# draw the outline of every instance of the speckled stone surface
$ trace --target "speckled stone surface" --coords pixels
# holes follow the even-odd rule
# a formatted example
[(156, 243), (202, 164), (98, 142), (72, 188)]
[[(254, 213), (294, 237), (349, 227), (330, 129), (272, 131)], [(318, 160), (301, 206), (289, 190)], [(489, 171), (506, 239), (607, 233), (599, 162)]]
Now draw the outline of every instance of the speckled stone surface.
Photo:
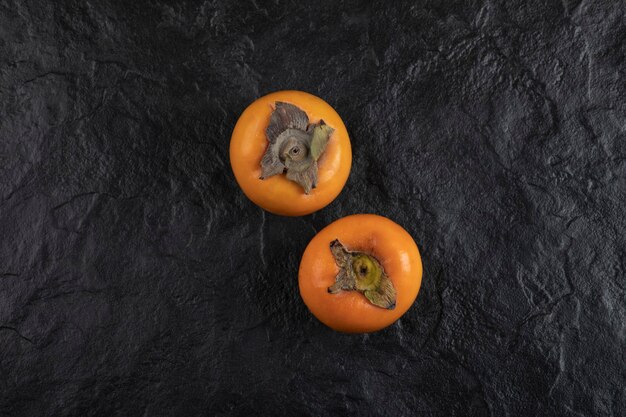
[[(622, 1), (590, 1), (266, 2), (70, 1), (0, 0), (0, 416), (369, 416), (624, 416), (626, 412), (626, 237), (626, 9)], [(321, 96), (342, 115), (353, 142), (354, 167), (344, 191), (329, 207), (305, 218), (284, 218), (265, 213), (242, 195), (229, 168), (228, 144), (237, 117), (254, 98), (279, 89), (299, 89)], [(392, 327), (371, 335), (342, 335), (329, 330), (311, 316), (298, 295), (297, 269), (302, 250), (319, 229), (342, 216), (360, 212), (383, 214), (405, 227), (421, 248), (425, 269), (422, 289), (414, 306)]]

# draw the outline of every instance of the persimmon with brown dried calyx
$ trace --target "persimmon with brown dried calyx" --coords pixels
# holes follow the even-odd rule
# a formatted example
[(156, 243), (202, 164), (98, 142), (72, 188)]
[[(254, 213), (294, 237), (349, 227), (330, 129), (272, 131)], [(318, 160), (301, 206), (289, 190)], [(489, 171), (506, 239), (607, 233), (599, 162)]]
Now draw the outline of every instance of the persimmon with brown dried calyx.
[(422, 265), (419, 251), (413, 239), (402, 227), (385, 217), (367, 214), (361, 214), (344, 217), (332, 223), (322, 230), (311, 240), (302, 257), (299, 272), (299, 286), (301, 295), (308, 308), (321, 322), (338, 331), (352, 333), (373, 332), (388, 326), (400, 318), (412, 305), (418, 294), (422, 277)]
[(350, 173), (352, 158), (349, 136), (341, 119), (332, 107), (318, 97), (299, 91), (280, 91), (260, 98), (251, 104), (241, 115), (234, 129), (230, 144), (230, 161), (236, 180), (248, 198), (266, 210), (276, 214), (294, 216), (309, 214), (324, 207), (334, 200), (341, 191)]

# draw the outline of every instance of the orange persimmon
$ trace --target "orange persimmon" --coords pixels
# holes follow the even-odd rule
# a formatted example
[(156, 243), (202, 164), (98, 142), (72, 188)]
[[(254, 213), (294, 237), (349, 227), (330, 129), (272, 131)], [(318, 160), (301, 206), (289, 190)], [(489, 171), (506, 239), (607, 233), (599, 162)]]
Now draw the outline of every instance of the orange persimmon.
[(389, 326), (401, 317), (413, 303), (419, 291), (422, 277), (422, 265), (419, 250), (413, 239), (401, 226), (382, 216), (367, 214), (358, 214), (342, 218), (332, 223), (318, 233), (311, 241), (303, 254), (299, 270), (299, 288), (303, 300), (309, 309), (321, 322), (338, 331), (350, 333), (373, 332)]
[(243, 112), (235, 126), (230, 143), (230, 161), (236, 180), (247, 197), (265, 210), (279, 215), (296, 216), (309, 214), (324, 207), (334, 200), (341, 191), (350, 173), (352, 159), (350, 139), (341, 118), (331, 106), (316, 96), (301, 91), (279, 91), (257, 99)]

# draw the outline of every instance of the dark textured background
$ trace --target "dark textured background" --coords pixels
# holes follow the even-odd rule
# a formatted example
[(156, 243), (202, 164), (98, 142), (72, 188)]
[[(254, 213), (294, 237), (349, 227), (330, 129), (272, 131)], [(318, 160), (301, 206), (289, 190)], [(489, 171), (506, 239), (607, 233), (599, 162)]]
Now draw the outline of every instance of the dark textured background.
[[(395, 416), (624, 416), (626, 405), (625, 199), (626, 183), (625, 5), (623, 1), (497, 1), (396, 3), (334, 2), (221, 2), (45, 1), (0, 0), (0, 416), (382, 415)], [(345, 190), (330, 206), (306, 218), (284, 218), (265, 213), (242, 195), (229, 168), (228, 139), (239, 114), (257, 97), (279, 89), (299, 89), (321, 96), (338, 110), (352, 135), (354, 166)], [(304, 248), (317, 231), (342, 216), (360, 212), (379, 213), (403, 225), (419, 243), (425, 266), (423, 286), (415, 304), (401, 320), (384, 331), (369, 335), (342, 335), (325, 328), (308, 313), (297, 292), (297, 267)]]

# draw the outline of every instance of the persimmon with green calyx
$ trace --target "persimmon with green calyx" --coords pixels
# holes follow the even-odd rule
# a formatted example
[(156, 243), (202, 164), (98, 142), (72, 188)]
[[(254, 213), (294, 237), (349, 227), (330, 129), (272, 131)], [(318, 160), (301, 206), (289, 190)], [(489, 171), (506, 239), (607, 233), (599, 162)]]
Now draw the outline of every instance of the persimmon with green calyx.
[(352, 160), (350, 140), (342, 120), (332, 107), (318, 97), (299, 91), (281, 91), (259, 98), (243, 112), (234, 129), (230, 145), (230, 159), (235, 178), (246, 195), (254, 202), (266, 210), (276, 214), (294, 216), (309, 214), (324, 207), (334, 200), (342, 189), (349, 175)]
[(418, 294), (422, 277), (422, 265), (419, 251), (413, 239), (402, 227), (385, 217), (368, 214), (359, 214), (345, 217), (332, 223), (322, 230), (311, 240), (302, 257), (299, 270), (299, 288), (303, 300), (309, 309), (321, 322), (338, 331), (350, 333), (360, 333), (377, 331), (394, 323), (410, 308)]

